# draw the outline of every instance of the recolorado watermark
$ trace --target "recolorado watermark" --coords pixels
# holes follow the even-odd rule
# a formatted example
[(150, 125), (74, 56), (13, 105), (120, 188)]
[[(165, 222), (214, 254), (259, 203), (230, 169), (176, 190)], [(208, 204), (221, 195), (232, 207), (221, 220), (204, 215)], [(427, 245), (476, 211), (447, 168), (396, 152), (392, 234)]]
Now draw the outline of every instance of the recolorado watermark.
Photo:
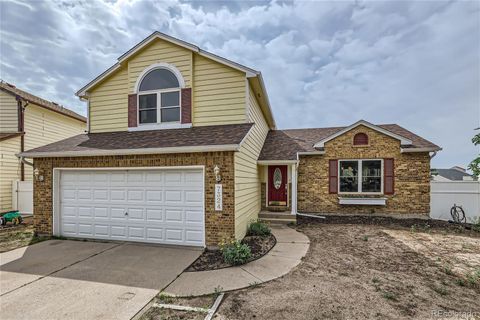
[(433, 319), (449, 319), (476, 320), (480, 320), (480, 311), (457, 311), (449, 310), (451, 311), (441, 310), (432, 310), (431, 314)]

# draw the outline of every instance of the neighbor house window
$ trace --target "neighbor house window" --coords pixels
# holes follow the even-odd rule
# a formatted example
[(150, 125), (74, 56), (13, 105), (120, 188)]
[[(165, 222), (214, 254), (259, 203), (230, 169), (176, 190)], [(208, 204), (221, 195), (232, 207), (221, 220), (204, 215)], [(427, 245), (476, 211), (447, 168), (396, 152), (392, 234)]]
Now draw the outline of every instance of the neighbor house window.
[(174, 73), (166, 69), (160, 68), (151, 71), (144, 76), (139, 86), (138, 99), (139, 124), (165, 123), (180, 122), (180, 87), (179, 82)]
[(339, 192), (344, 193), (381, 193), (382, 189), (382, 160), (339, 160)]

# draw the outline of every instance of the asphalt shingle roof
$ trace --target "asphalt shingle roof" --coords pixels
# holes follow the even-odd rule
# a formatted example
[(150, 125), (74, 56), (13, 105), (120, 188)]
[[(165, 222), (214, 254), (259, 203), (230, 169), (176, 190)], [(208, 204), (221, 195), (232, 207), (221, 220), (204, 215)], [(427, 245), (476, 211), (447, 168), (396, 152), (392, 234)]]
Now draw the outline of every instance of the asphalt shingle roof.
[[(347, 127), (330, 127), (328, 128), (294, 129), (280, 130), (271, 130), (268, 134), (259, 158), (259, 160), (295, 160), (298, 152), (308, 152), (319, 151), (313, 147), (318, 142), (346, 128)], [(436, 148), (441, 149), (437, 145), (395, 124), (378, 125), (378, 126), (393, 133), (404, 137), (412, 141), (412, 145), (408, 146), (410, 148)]]
[(0, 89), (10, 93), (10, 94), (21, 97), (24, 100), (37, 105), (51, 110), (79, 120), (85, 122), (88, 120), (83, 116), (73, 111), (58, 104), (44, 99), (22, 90), (13, 85), (3, 81), (0, 81)]
[(21, 154), (27, 158), (29, 154), (38, 153), (77, 152), (80, 156), (82, 152), (101, 152), (117, 150), (180, 147), (233, 145), (240, 144), (252, 126), (252, 123), (241, 124), (206, 126), (178, 129), (139, 131), (130, 132), (128, 131), (116, 132), (83, 134), (27, 151)]

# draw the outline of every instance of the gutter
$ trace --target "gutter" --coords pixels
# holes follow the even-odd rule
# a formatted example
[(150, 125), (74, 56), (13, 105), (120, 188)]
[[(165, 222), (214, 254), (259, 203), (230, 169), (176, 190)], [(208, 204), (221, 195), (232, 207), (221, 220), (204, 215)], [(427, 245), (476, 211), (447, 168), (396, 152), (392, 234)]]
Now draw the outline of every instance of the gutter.
[(410, 153), (427, 152), (435, 152), (435, 153), (442, 150), (443, 149), (438, 147), (436, 148), (430, 148), (426, 147), (428, 148), (401, 148), (401, 153)]
[(21, 156), (20, 157), (20, 158), (22, 165), (25, 164), (30, 165), (28, 166), (34, 167), (34, 164), (33, 163), (26, 160), (25, 157)]
[(229, 145), (215, 145), (179, 147), (154, 148), (134, 149), (125, 149), (107, 150), (103, 149), (97, 150), (87, 150), (67, 151), (45, 152), (26, 152), (18, 154), (17, 157), (38, 158), (65, 157), (78, 157), (101, 156), (124, 155), (153, 154), (183, 153), (217, 152), (226, 151), (238, 151), (240, 147), (240, 144), (231, 144)]
[(324, 155), (325, 153), (325, 151), (311, 151), (309, 152), (297, 152), (296, 159), (297, 157), (297, 162), (299, 161), (299, 157), (302, 155)]

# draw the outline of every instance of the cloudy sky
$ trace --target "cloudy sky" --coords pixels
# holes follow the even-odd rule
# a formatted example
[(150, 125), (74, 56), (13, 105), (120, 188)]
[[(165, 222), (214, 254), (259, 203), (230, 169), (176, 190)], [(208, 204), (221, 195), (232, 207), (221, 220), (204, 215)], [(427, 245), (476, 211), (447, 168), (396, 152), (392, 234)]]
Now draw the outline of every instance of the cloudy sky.
[(469, 142), (480, 122), (480, 1), (416, 1), (258, 2), (211, 2), (143, 1), (126, 0), (101, 2), (87, 1), (42, 1), (0, 0), (0, 78), (38, 95), (65, 105), (84, 115), (86, 107), (73, 93), (115, 62), (120, 55), (154, 31), (158, 30), (193, 43), (210, 51), (263, 72), (278, 128), (338, 126), (348, 125), (360, 119), (376, 123), (397, 123), (442, 146), (444, 150), (434, 158), (433, 165), (443, 167), (467, 164), (480, 151)]

